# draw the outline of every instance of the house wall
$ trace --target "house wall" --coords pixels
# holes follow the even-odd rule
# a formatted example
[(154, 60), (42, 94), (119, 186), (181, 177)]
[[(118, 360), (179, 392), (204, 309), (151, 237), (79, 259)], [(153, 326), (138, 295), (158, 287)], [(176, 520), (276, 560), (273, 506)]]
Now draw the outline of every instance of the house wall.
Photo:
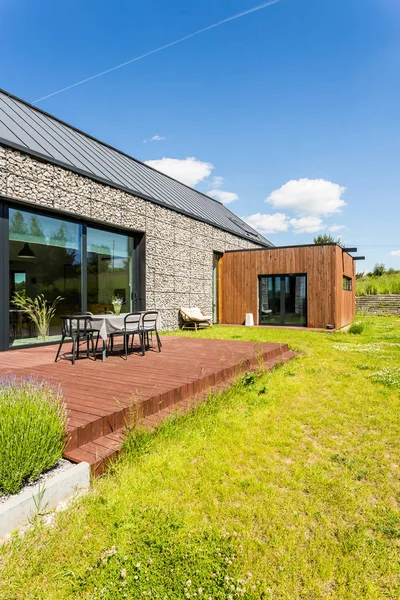
[(213, 251), (223, 252), (227, 250), (257, 248), (256, 244), (207, 224), (80, 175), (13, 150), (0, 146), (0, 194), (39, 206), (66, 211), (75, 217), (95, 220), (111, 225), (146, 231), (146, 308), (160, 310), (164, 330), (178, 326), (178, 306), (197, 305), (209, 315), (212, 311), (212, 285)]
[[(337, 245), (335, 249), (336, 259), (336, 312), (335, 319), (336, 327), (339, 328), (346, 326), (354, 320), (356, 309), (356, 302), (355, 295), (356, 289), (355, 266), (355, 262), (350, 255), (345, 252)], [(343, 290), (343, 277), (345, 276), (352, 279), (352, 287), (351, 291)]]
[[(355, 305), (354, 295), (355, 278), (352, 274), (352, 258), (336, 245), (321, 246), (313, 245), (312, 246), (265, 249), (248, 252), (228, 252), (221, 258), (220, 321), (225, 324), (243, 324), (247, 313), (253, 313), (255, 321), (258, 325), (258, 275), (307, 274), (307, 319), (308, 327), (325, 328), (328, 323), (340, 328), (354, 319)], [(353, 292), (347, 292), (342, 289), (343, 274), (353, 277)]]

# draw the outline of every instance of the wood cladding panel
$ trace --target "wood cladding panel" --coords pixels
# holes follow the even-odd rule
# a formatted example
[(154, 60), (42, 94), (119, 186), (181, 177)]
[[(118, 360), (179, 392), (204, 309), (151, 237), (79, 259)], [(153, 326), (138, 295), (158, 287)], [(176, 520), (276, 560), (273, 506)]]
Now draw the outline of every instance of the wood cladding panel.
[[(244, 324), (246, 313), (253, 313), (255, 321), (258, 325), (258, 280), (261, 275), (307, 274), (307, 327), (324, 328), (330, 323), (335, 327), (341, 327), (349, 323), (354, 318), (355, 306), (355, 281), (353, 259), (339, 247), (334, 245), (320, 246), (319, 245), (263, 250), (231, 252), (225, 253), (221, 259), (220, 322), (224, 324)], [(349, 292), (342, 289), (343, 274), (353, 279), (353, 290)]]
[[(336, 327), (339, 328), (346, 326), (354, 319), (356, 307), (355, 290), (356, 290), (355, 267), (355, 262), (350, 255), (344, 252), (337, 246), (336, 253), (336, 273), (337, 283), (336, 306)], [(352, 287), (351, 291), (343, 290), (343, 277), (347, 277), (352, 279)]]

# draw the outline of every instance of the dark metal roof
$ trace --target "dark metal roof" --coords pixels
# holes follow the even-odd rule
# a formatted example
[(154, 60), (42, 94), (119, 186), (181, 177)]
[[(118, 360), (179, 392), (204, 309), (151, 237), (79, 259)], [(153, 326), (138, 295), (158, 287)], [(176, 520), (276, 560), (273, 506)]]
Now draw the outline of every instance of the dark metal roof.
[(205, 222), (255, 243), (266, 246), (273, 246), (270, 242), (239, 218), (221, 203), (189, 187), (81, 131), (28, 103), (0, 89), (0, 144), (13, 148), (112, 186), (117, 187), (181, 213)]

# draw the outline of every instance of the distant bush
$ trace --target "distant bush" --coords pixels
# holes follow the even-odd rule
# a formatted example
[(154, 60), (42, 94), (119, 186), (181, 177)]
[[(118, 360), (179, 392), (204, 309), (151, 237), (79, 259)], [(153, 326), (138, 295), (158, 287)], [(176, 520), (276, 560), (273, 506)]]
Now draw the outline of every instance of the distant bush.
[(63, 401), (61, 390), (45, 381), (40, 382), (31, 378), (25, 379), (18, 379), (14, 377), (0, 379), (0, 494), (8, 494), (17, 493), (26, 482), (34, 481), (42, 473), (50, 468), (62, 457), (65, 441), (67, 421), (66, 407)]
[(361, 334), (364, 330), (364, 324), (362, 323), (357, 322), (353, 322), (350, 326), (348, 330), (349, 333), (352, 334)]
[(377, 263), (378, 264), (375, 264), (372, 274), (373, 276), (380, 277), (384, 275), (386, 271), (385, 265), (382, 262), (381, 264)]

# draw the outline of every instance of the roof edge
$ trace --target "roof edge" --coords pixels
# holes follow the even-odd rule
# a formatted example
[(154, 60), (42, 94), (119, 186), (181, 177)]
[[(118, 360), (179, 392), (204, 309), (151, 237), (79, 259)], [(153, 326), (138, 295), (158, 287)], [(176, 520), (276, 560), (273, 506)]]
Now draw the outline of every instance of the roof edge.
[(350, 250), (345, 250), (347, 249), (336, 242), (329, 242), (331, 243), (317, 244), (313, 243), (305, 244), (289, 245), (279, 246), (271, 245), (271, 247), (259, 248), (242, 249), (228, 250), (224, 253), (250, 252), (256, 251), (288, 249), (302, 248), (313, 247), (327, 247), (331, 246), (339, 248), (343, 252), (348, 254), (351, 258), (355, 259), (355, 257), (350, 254)]

